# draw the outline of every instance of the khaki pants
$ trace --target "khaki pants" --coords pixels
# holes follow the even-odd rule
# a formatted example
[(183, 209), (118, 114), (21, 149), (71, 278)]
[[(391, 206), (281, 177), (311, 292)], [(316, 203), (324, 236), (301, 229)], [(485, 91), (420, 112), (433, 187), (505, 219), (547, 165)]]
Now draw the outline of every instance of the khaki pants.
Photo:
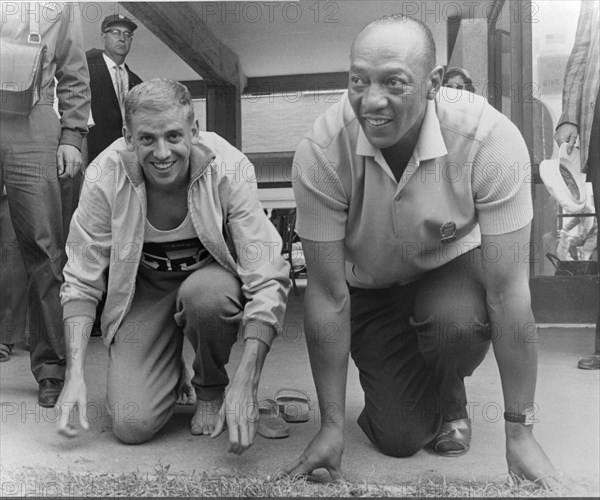
[(232, 346), (236, 341), (244, 304), (240, 280), (217, 263), (212, 263), (193, 272), (163, 272), (140, 267), (136, 281), (136, 291), (131, 308), (122, 323), (110, 347), (107, 390), (107, 401), (115, 435), (123, 442), (135, 444), (149, 440), (164, 426), (173, 414), (181, 368), (181, 356), (184, 334), (196, 350), (193, 365), (194, 376), (192, 381), (199, 399), (211, 400), (221, 395), (229, 382), (225, 368)]

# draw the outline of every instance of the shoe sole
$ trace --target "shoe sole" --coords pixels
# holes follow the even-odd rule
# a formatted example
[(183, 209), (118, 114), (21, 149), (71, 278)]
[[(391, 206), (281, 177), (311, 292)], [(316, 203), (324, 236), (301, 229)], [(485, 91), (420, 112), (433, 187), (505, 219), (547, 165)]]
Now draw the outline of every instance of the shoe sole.
[(38, 402), (39, 406), (46, 408), (51, 408), (55, 407), (56, 403), (51, 404), (43, 403), (39, 401)]
[(436, 449), (433, 450), (435, 454), (441, 456), (441, 457), (452, 458), (458, 457), (467, 454), (470, 448), (465, 448), (467, 449), (461, 450), (443, 452), (435, 450)]

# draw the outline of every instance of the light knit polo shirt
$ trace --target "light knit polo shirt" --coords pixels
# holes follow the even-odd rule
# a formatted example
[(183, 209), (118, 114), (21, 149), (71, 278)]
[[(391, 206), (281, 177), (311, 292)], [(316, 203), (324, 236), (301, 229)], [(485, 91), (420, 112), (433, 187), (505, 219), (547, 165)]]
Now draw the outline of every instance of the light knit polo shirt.
[[(443, 88), (435, 101), (429, 100), (416, 148), (399, 182), (395, 179), (380, 150), (370, 144), (357, 121), (346, 95), (316, 120), (312, 130), (300, 143), (294, 158), (293, 186), (297, 205), (297, 232), (304, 239), (322, 242), (344, 240), (347, 280), (350, 285), (365, 288), (382, 288), (415, 281), (425, 272), (437, 268), (480, 245), (482, 234), (493, 235), (510, 233), (528, 225), (533, 214), (529, 180), (531, 175), (528, 152), (521, 134), (510, 120), (490, 106), (482, 97), (458, 90)], [(485, 248), (486, 258), (497, 258), (498, 248)]]

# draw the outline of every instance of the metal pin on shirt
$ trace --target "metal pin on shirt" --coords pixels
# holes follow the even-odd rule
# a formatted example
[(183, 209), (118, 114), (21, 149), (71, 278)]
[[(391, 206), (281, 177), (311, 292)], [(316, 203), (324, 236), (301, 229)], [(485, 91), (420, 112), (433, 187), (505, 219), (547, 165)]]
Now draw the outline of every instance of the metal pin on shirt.
[(456, 223), (450, 220), (445, 222), (440, 226), (441, 242), (444, 243), (450, 243), (456, 240)]

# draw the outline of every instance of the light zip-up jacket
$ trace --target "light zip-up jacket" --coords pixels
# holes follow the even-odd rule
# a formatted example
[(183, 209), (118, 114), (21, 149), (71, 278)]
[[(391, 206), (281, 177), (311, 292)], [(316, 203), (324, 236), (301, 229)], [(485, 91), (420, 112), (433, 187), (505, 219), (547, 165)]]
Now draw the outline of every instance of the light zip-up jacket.
[[(61, 288), (61, 300), (64, 319), (80, 315), (94, 317), (96, 306), (105, 291), (107, 295), (101, 321), (104, 343), (109, 345), (130, 308), (135, 291), (135, 283), (143, 247), (147, 205), (143, 172), (135, 153), (127, 151), (124, 140), (119, 139), (99, 156), (88, 168), (78, 207), (73, 217), (66, 246), (68, 261), (64, 269), (65, 281)], [(281, 255), (282, 240), (266, 216), (258, 200), (254, 167), (242, 153), (214, 133), (199, 132), (200, 142), (192, 147), (190, 158), (190, 181), (188, 189), (188, 207), (194, 227), (201, 242), (219, 264), (239, 277), (242, 283), (242, 291), (246, 299), (242, 323), (261, 322), (272, 326), (277, 333), (281, 332), (289, 287), (289, 265)], [(256, 338), (259, 329), (247, 327), (244, 338)], [(270, 345), (273, 339), (274, 334), (260, 339)], [(108, 269), (108, 284), (105, 276)]]

